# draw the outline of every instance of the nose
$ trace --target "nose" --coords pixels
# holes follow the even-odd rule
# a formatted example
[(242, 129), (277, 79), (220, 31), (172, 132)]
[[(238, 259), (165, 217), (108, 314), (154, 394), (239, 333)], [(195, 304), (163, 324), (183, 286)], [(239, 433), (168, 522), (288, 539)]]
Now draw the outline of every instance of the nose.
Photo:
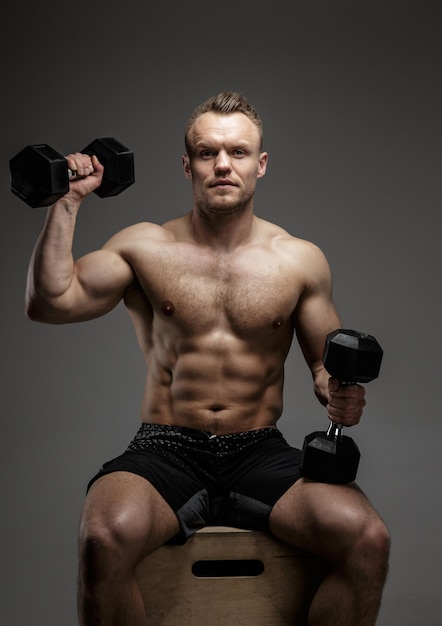
[(231, 170), (230, 160), (227, 153), (223, 149), (223, 151), (218, 152), (215, 163), (215, 172), (218, 174), (228, 172)]

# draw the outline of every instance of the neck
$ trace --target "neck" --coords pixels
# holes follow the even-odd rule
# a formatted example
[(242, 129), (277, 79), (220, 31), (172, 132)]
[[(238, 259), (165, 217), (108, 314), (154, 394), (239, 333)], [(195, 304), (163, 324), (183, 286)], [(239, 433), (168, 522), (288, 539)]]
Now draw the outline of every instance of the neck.
[(251, 209), (238, 214), (225, 215), (221, 216), (217, 215), (212, 216), (194, 209), (189, 215), (190, 227), (193, 239), (198, 243), (228, 252), (250, 241), (256, 220)]

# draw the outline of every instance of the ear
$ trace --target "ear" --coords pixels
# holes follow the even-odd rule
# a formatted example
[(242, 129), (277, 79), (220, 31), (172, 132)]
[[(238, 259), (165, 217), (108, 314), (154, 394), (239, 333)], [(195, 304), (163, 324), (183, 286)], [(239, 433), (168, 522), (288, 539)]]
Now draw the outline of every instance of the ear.
[(191, 169), (190, 164), (190, 160), (189, 156), (186, 154), (182, 156), (182, 161), (184, 174), (187, 179), (191, 179), (192, 177)]
[(257, 178), (261, 178), (265, 175), (268, 161), (268, 153), (266, 152), (262, 152), (259, 157), (259, 162), (258, 169)]

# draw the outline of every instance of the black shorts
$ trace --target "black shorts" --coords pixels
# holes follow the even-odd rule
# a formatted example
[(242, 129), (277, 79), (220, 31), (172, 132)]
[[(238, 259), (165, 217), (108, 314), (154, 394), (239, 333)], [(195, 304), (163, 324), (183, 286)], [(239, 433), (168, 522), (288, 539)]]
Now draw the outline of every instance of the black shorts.
[(173, 426), (143, 423), (124, 454), (104, 464), (98, 474), (90, 481), (88, 488), (101, 476), (117, 471), (128, 471), (146, 478), (158, 491), (177, 515), (181, 529), (180, 536), (175, 538), (174, 543), (183, 543), (200, 528), (209, 525), (223, 525), (249, 529), (268, 531), (270, 511), (275, 503), (301, 475), (300, 470), (301, 451), (289, 445), (279, 430), (272, 427), (232, 434), (215, 436), (203, 431)]

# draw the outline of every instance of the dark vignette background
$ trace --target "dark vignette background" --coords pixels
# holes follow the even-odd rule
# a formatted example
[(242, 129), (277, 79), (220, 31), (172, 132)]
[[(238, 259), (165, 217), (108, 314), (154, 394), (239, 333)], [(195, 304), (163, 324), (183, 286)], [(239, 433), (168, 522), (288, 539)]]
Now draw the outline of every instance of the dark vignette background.
[[(379, 626), (440, 626), (441, 497), (440, 324), (440, 222), (441, 2), (428, 0), (258, 2), (242, 0), (140, 3), (129, 0), (76, 4), (52, 0), (33, 3), (17, 0), (4, 6), (1, 25), (2, 67), (1, 221), (2, 346), (0, 620), (7, 626), (75, 626), (76, 531), (86, 483), (103, 461), (120, 452), (137, 429), (144, 374), (143, 361), (122, 305), (106, 317), (86, 324), (58, 327), (30, 323), (23, 315), (23, 294), (28, 259), (44, 218), (44, 210), (32, 210), (10, 193), (8, 160), (26, 144), (44, 142), (64, 153), (83, 147), (95, 137), (113, 135), (135, 151), (137, 182), (121, 196), (106, 200), (91, 198), (81, 211), (75, 243), (76, 256), (101, 245), (114, 231), (139, 220), (160, 222), (190, 209), (190, 186), (181, 173), (184, 123), (197, 102), (224, 89), (240, 89), (256, 105), (265, 123), (265, 147), (270, 153), (268, 173), (259, 184), (256, 213), (323, 247), (335, 275), (335, 298), (345, 326), (373, 333), (386, 351), (380, 378), (367, 387), (368, 404), (363, 422), (351, 432), (363, 451), (358, 480), (387, 521), (393, 536), (391, 568)], [(305, 433), (326, 427), (326, 416), (313, 395), (309, 375), (295, 344), (286, 368), (285, 410), (280, 427), (292, 442), (301, 445)]]

